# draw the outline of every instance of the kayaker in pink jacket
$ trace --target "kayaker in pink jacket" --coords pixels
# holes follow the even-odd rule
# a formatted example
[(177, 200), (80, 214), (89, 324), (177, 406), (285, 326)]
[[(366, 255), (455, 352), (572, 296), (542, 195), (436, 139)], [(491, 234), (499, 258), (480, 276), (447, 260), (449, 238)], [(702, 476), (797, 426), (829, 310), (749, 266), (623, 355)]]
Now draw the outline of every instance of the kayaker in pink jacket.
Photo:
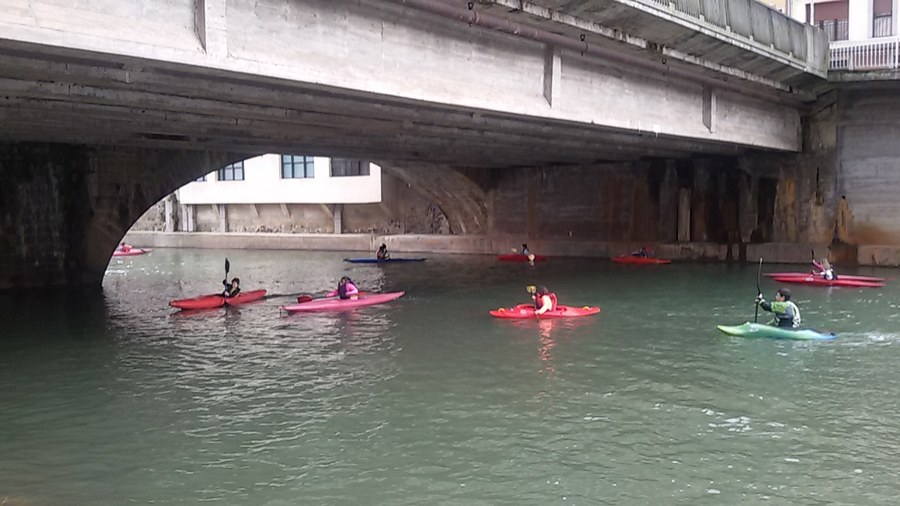
[(341, 299), (355, 299), (358, 297), (359, 291), (357, 287), (349, 277), (343, 276), (340, 280), (337, 289), (327, 294), (328, 297), (338, 296)]

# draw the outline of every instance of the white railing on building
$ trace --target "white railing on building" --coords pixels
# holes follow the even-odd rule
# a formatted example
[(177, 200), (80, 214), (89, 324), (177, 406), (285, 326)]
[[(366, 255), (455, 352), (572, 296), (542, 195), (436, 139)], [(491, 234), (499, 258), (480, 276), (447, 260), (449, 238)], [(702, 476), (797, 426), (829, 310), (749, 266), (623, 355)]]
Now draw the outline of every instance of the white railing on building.
[(900, 46), (900, 37), (882, 37), (882, 38), (853, 41), (835, 41), (830, 44), (830, 70), (838, 70), (861, 71), (898, 68), (898, 46)]

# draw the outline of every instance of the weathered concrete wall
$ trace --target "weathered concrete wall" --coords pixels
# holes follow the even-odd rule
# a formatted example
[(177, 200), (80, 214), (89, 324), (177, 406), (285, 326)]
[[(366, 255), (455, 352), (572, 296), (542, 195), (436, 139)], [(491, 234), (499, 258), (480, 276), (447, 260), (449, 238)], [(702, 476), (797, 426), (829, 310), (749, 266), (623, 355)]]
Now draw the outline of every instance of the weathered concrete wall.
[(75, 145), (28, 143), (0, 143), (0, 260), (0, 289), (71, 284), (99, 285), (113, 249), (129, 227), (151, 205), (180, 185), (238, 157), (234, 155), (160, 150), (97, 148)]
[[(839, 168), (835, 191), (839, 199), (832, 205), (835, 212), (841, 208), (839, 232), (843, 232), (845, 241), (853, 244), (886, 245), (900, 244), (900, 199), (900, 118), (900, 95), (893, 86), (884, 86), (877, 83), (869, 83), (840, 90), (838, 95), (837, 162)], [(840, 196), (846, 196), (845, 202), (841, 202)]]

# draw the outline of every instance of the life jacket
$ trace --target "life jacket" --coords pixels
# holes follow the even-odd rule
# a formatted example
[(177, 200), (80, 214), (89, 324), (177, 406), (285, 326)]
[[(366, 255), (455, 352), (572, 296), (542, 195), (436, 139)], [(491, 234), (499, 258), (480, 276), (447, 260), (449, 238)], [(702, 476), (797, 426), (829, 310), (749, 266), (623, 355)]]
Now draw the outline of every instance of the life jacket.
[[(551, 292), (546, 294), (551, 300), (551, 306), (550, 311), (557, 310), (557, 298), (556, 294)], [(536, 295), (535, 300), (535, 309), (540, 309), (543, 305), (542, 297), (537, 297)]]
[(789, 308), (791, 312), (790, 316), (786, 313), (775, 315), (779, 327), (792, 328), (798, 328), (801, 323), (800, 311), (797, 305), (792, 301), (785, 301), (785, 303)]

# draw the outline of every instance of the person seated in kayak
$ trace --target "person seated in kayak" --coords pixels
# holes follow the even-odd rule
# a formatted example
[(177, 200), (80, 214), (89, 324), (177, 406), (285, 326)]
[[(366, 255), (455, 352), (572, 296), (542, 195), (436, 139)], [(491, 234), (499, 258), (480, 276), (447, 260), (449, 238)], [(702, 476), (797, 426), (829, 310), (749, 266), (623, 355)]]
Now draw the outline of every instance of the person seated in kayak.
[(814, 274), (821, 276), (827, 280), (834, 280), (838, 278), (832, 266), (827, 259), (823, 259), (821, 263), (818, 262), (814, 259), (812, 262), (815, 269)]
[(544, 286), (534, 286), (532, 285), (527, 287), (527, 291), (532, 295), (535, 307), (535, 315), (540, 315), (557, 308), (557, 296), (551, 292)]
[(642, 246), (639, 250), (632, 252), (631, 255), (636, 257), (645, 258), (649, 257), (649, 253), (646, 246)]
[(129, 252), (132, 248), (129, 244), (128, 246), (125, 242), (123, 242), (118, 246), (117, 250), (121, 252)]
[(788, 328), (798, 328), (801, 323), (800, 311), (797, 305), (790, 300), (792, 295), (790, 290), (786, 288), (781, 288), (776, 291), (775, 301), (770, 303), (764, 299), (762, 294), (758, 294), (757, 301), (761, 308), (774, 314), (774, 319), (768, 324), (779, 327)]
[(390, 254), (388, 253), (386, 244), (382, 243), (378, 250), (376, 254), (376, 258), (379, 260), (386, 260), (390, 258)]
[(327, 294), (328, 297), (332, 297), (337, 296), (341, 299), (358, 299), (359, 290), (353, 281), (348, 276), (343, 276), (340, 280), (337, 289)]
[(225, 288), (221, 295), (227, 298), (232, 298), (236, 296), (240, 293), (240, 280), (237, 278), (233, 278), (230, 284), (225, 278), (222, 282)]
[(523, 243), (522, 246), (521, 250), (521, 254), (525, 256), (529, 256), (530, 255), (530, 251), (527, 245), (528, 244)]

